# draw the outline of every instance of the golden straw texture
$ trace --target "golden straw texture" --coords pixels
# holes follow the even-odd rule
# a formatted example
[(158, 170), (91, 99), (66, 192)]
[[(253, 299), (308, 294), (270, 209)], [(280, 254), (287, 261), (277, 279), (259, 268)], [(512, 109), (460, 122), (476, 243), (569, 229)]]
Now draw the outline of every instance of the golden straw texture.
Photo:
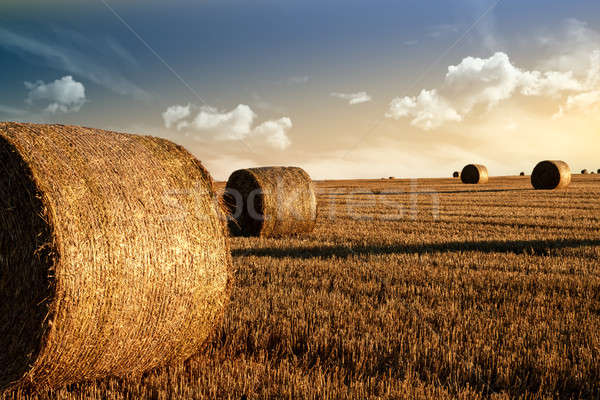
[(547, 160), (537, 164), (532, 173), (531, 180), (532, 185), (535, 189), (542, 190), (549, 190), (565, 188), (571, 183), (571, 171), (569, 165), (563, 161), (553, 160), (555, 161)]
[(460, 176), (463, 183), (468, 184), (483, 184), (487, 183), (489, 179), (488, 172), (487, 168), (485, 166), (476, 164), (469, 164), (463, 168)]
[(224, 199), (232, 217), (229, 225), (231, 233), (236, 236), (253, 236), (274, 237), (311, 232), (315, 226), (317, 215), (317, 205), (314, 186), (310, 177), (303, 169), (295, 167), (262, 167), (235, 171), (230, 177), (227, 183)]
[(181, 147), (163, 139), (110, 132), (73, 126), (0, 123), (0, 293), (0, 389), (15, 385), (31, 385), (41, 388), (54, 388), (70, 383), (110, 376), (137, 376), (157, 366), (183, 361), (198, 351), (222, 316), (231, 283), (231, 257), (226, 239), (224, 219), (218, 206), (212, 180), (199, 161)]

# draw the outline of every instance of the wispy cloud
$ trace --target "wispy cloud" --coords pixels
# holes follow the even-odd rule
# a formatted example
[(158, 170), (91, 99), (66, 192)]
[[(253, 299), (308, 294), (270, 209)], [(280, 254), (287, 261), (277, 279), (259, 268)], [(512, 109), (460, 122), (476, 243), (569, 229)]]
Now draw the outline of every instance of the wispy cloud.
[(288, 86), (303, 85), (307, 84), (311, 79), (311, 77), (307, 75), (300, 75), (296, 76), (291, 76), (289, 77), (271, 81), (265, 81), (271, 84)]
[(281, 114), (286, 112), (285, 108), (279, 105), (273, 103), (264, 99), (260, 94), (256, 93), (252, 94), (253, 101), (253, 105), (259, 109), (276, 112)]
[(572, 71), (576, 74), (584, 77), (582, 81), (585, 88), (582, 92), (569, 95), (553, 118), (559, 119), (571, 113), (596, 114), (600, 113), (600, 32), (591, 28), (587, 22), (572, 18), (566, 20), (550, 32), (540, 34), (537, 41), (541, 46), (547, 57), (540, 64), (540, 68), (552, 68)]
[(287, 82), (290, 84), (295, 85), (305, 84), (309, 82), (310, 78), (309, 76), (293, 76), (289, 78), (288, 78)]
[(12, 107), (3, 105), (0, 105), (0, 114), (4, 114), (18, 116), (22, 116), (27, 114), (27, 111), (22, 109)]
[[(150, 98), (148, 93), (105, 64), (102, 57), (93, 58), (89, 50), (94, 48), (94, 44), (90, 40), (85, 49), (77, 49), (76, 45), (58, 44), (50, 40), (43, 40), (31, 37), (0, 28), (0, 47), (26, 59), (33, 57), (37, 64), (40, 60), (48, 66), (57, 69), (85, 78), (96, 84), (122, 95), (129, 95), (139, 99), (146, 100)], [(76, 33), (76, 37), (81, 41), (83, 37)]]
[(553, 117), (553, 119), (558, 119), (564, 117), (566, 114), (574, 112), (580, 112), (598, 115), (600, 112), (600, 89), (569, 96), (564, 105), (560, 106), (559, 110)]
[(350, 93), (342, 93), (334, 92), (329, 94), (334, 97), (345, 100), (347, 100), (349, 105), (355, 105), (371, 101), (372, 99), (370, 95), (363, 91), (364, 92)]
[(107, 37), (106, 42), (109, 49), (121, 59), (131, 66), (137, 68), (140, 66), (138, 62), (129, 51), (126, 50), (121, 44), (111, 37)]
[(462, 25), (454, 24), (440, 24), (438, 25), (429, 26), (426, 30), (426, 36), (432, 38), (437, 38), (445, 36), (449, 34), (458, 33)]

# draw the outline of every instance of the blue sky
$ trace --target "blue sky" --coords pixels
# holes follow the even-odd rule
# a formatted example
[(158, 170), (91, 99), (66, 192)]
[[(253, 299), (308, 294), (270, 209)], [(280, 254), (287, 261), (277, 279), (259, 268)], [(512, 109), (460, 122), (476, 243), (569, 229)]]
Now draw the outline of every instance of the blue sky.
[[(260, 165), (300, 165), (317, 178), (366, 178), (392, 175), (410, 177), (444, 176), (470, 162), (486, 162), (494, 174), (508, 174), (530, 169), (541, 158), (564, 158), (575, 168), (594, 168), (595, 154), (583, 142), (598, 144), (599, 82), (593, 76), (594, 51), (600, 51), (600, 3), (596, 1), (451, 1), (171, 1), (105, 0), (119, 18), (101, 1), (18, 2), (10, 0), (0, 5), (0, 119), (66, 123), (157, 135), (183, 144), (202, 160), (217, 179), (225, 179), (235, 168)], [(510, 149), (515, 139), (525, 144), (521, 149)], [(458, 67), (449, 75), (449, 66)]]

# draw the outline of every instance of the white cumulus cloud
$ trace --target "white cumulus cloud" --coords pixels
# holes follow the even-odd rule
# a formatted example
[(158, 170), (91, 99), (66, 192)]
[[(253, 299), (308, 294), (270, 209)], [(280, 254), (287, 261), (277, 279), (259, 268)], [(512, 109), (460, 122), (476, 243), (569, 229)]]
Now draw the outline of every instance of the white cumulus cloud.
[(25, 86), (29, 91), (26, 103), (31, 104), (44, 101), (49, 103), (45, 110), (47, 112), (54, 113), (61, 112), (66, 113), (79, 111), (86, 101), (85, 88), (83, 84), (74, 80), (71, 76), (66, 76), (47, 84), (42, 81), (38, 81), (34, 83), (29, 82), (25, 82)]
[(435, 90), (424, 90), (416, 97), (395, 98), (390, 105), (390, 109), (386, 116), (390, 118), (398, 119), (408, 117), (412, 118), (412, 125), (420, 128), (424, 130), (429, 130), (438, 128), (447, 122), (453, 121), (458, 122), (462, 121), (462, 116), (442, 97)]
[(215, 140), (224, 141), (254, 139), (262, 139), (273, 148), (284, 149), (291, 145), (291, 141), (287, 135), (293, 125), (290, 118), (284, 117), (277, 120), (268, 120), (255, 127), (255, 122), (257, 115), (248, 105), (240, 104), (231, 111), (221, 111), (213, 107), (207, 106), (200, 107), (197, 115), (192, 120), (186, 119), (192, 115), (191, 109), (192, 105), (187, 106), (175, 105), (170, 107), (162, 114), (166, 129), (176, 125), (177, 130), (185, 129), (204, 133), (211, 136)]
[(371, 101), (372, 99), (370, 95), (363, 91), (364, 92), (350, 93), (338, 93), (336, 92), (330, 93), (331, 96), (345, 100), (347, 100), (350, 105), (354, 105), (363, 103)]
[(266, 141), (273, 147), (281, 149), (285, 149), (291, 145), (291, 142), (286, 133), (293, 127), (291, 119), (287, 117), (284, 117), (278, 120), (273, 120), (267, 121), (258, 126), (254, 130), (255, 135), (262, 135), (266, 137)]
[(243, 140), (251, 134), (252, 128), (256, 115), (248, 105), (240, 104), (234, 110), (227, 112), (220, 112), (216, 109), (212, 107), (206, 106), (201, 107), (200, 111), (196, 118), (192, 122), (191, 126), (199, 131), (210, 131), (214, 133), (217, 140)]
[(181, 122), (177, 125), (177, 129), (183, 128), (185, 123), (180, 121), (188, 117), (191, 113), (191, 103), (186, 106), (176, 105), (168, 107), (166, 111), (162, 113), (162, 117), (166, 128), (170, 128), (178, 122)]
[(423, 89), (418, 96), (399, 97), (392, 100), (387, 117), (396, 119), (411, 118), (411, 124), (424, 130), (437, 129), (447, 122), (460, 122), (478, 106), (488, 110), (518, 94), (525, 96), (559, 97), (565, 94), (573, 94), (587, 90), (590, 81), (596, 79), (593, 70), (594, 61), (600, 65), (600, 56), (592, 55), (588, 77), (584, 80), (577, 79), (572, 71), (531, 71), (523, 70), (513, 65), (507, 54), (499, 52), (488, 58), (467, 57), (458, 65), (449, 67), (443, 83), (439, 89), (429, 90)]

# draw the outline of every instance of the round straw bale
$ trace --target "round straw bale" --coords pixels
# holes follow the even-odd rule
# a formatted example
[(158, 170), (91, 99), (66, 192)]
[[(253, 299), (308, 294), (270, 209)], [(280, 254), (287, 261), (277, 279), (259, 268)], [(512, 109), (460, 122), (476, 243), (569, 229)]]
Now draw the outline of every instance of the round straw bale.
[(589, 174), (589, 171), (587, 169), (583, 169), (582, 171), (581, 169), (581, 174), (585, 174), (583, 175), (588, 174)]
[(210, 175), (194, 157), (181, 147), (162, 139), (71, 126), (0, 123), (0, 328), (0, 390), (12, 387), (33, 386), (44, 389), (56, 388), (67, 384), (110, 376), (135, 377), (154, 367), (183, 361), (198, 351), (222, 316), (230, 288), (231, 259), (226, 237), (225, 220), (218, 204)]
[(520, 172), (520, 176), (525, 176), (525, 172)]
[(457, 171), (456, 170), (453, 174), (453, 178), (458, 178), (460, 177), (460, 173)]
[(537, 164), (532, 173), (531, 180), (532, 185), (535, 189), (546, 190), (558, 189), (567, 187), (571, 181), (571, 173), (569, 165), (562, 161), (553, 160), (555, 161), (546, 160), (548, 161), (543, 161)]
[(597, 174), (600, 174), (600, 169), (598, 169), (597, 172)]
[(489, 179), (487, 167), (483, 166), (484, 165), (470, 164), (463, 168), (460, 176), (463, 183), (468, 184), (482, 184), (487, 183)]
[(310, 177), (302, 168), (292, 167), (264, 167), (238, 170), (230, 176), (226, 186), (224, 201), (232, 216), (229, 224), (231, 233), (236, 236), (253, 236), (274, 237), (311, 232), (316, 224), (317, 210), (317, 204), (314, 187)]

